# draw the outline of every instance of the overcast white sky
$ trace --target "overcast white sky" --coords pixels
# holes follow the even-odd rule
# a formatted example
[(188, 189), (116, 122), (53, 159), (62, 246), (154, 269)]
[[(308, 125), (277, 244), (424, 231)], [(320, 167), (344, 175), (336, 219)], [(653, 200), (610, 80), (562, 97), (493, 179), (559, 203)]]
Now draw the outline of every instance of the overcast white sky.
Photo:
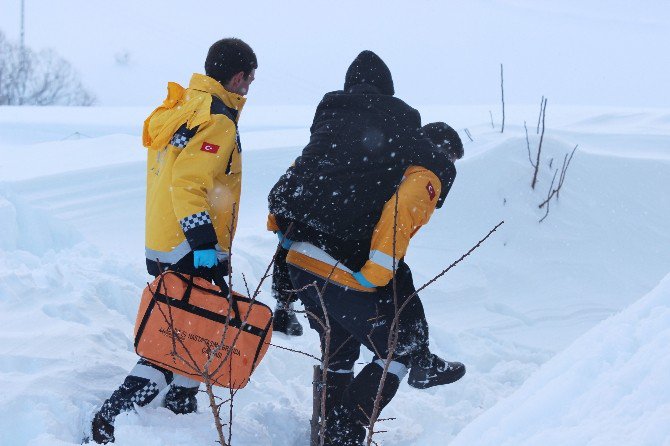
[[(187, 83), (191, 72), (200, 71), (209, 45), (220, 37), (237, 36), (249, 42), (257, 53), (260, 66), (249, 99), (258, 104), (315, 104), (326, 91), (341, 88), (348, 63), (363, 49), (374, 50), (387, 62), (395, 78), (397, 95), (412, 104), (442, 104), (449, 105), (490, 104), (499, 102), (499, 64), (504, 62), (507, 103), (534, 104), (545, 94), (554, 105), (598, 105), (644, 107), (661, 107), (670, 105), (670, 91), (667, 86), (670, 63), (667, 47), (670, 42), (670, 2), (663, 0), (630, 1), (614, 0), (577, 1), (499, 0), (435, 1), (329, 1), (303, 0), (226, 2), (219, 0), (182, 1), (26, 0), (26, 43), (35, 49), (53, 47), (72, 62), (103, 105), (152, 105), (163, 97), (167, 80)], [(19, 37), (20, 0), (0, 0), (0, 30), (13, 40)], [(117, 55), (129, 54), (129, 65), (117, 64)]]

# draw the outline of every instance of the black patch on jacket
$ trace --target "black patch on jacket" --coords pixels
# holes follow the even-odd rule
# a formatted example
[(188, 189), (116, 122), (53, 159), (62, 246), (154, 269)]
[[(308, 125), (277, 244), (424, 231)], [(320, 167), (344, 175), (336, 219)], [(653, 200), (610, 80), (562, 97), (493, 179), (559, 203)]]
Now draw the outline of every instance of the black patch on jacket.
[[(235, 126), (236, 132), (236, 140), (238, 153), (241, 153), (242, 149), (237, 120), (239, 114), (238, 110), (231, 108), (225, 105), (222, 100), (215, 96), (212, 96), (212, 101), (210, 109), (210, 114), (221, 114), (227, 117), (232, 121)], [(229, 174), (230, 172), (232, 161), (232, 151), (231, 156), (228, 162), (225, 174)]]

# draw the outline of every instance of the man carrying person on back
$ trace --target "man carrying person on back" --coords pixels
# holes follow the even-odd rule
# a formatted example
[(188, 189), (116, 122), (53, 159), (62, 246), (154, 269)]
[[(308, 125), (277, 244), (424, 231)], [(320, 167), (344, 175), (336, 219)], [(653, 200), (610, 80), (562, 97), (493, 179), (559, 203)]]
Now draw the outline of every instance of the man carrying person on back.
[[(226, 38), (215, 43), (210, 47), (205, 63), (205, 75), (193, 74), (188, 90), (175, 83), (168, 83), (168, 97), (144, 122), (143, 143), (148, 149), (146, 211), (146, 260), (148, 272), (156, 277), (167, 269), (212, 280), (227, 294), (228, 257), (239, 211), (241, 184), (241, 146), (237, 124), (250, 85), (254, 79), (257, 60), (252, 48), (240, 39)], [(92, 439), (102, 444), (114, 441), (114, 420), (119, 413), (148, 404), (166, 387), (170, 386), (165, 396), (164, 406), (178, 414), (195, 412), (197, 408), (196, 396), (199, 382), (153, 364), (141, 358), (118, 389), (106, 400), (92, 421)]]
[[(426, 138), (432, 129), (422, 134), (419, 113), (395, 97), (390, 71), (381, 59), (371, 51), (363, 51), (347, 70), (344, 90), (326, 94), (316, 110), (310, 141), (294, 164), (272, 189), (269, 198), (270, 215), (268, 228), (277, 232), (281, 243), (288, 251), (286, 259), (293, 288), (309, 313), (325, 322), (318, 289), (324, 291), (322, 295), (330, 327), (330, 342), (327, 346), (324, 328), (312, 317), (309, 325), (320, 334), (323, 357), (328, 360), (326, 401), (327, 415), (326, 444), (342, 446), (359, 445), (363, 440), (387, 356), (389, 335), (396, 310), (395, 293), (400, 307), (414, 292), (410, 271), (403, 259), (411, 236), (428, 221), (434, 209), (442, 205), (456, 174), (449, 152)], [(410, 368), (410, 384), (422, 388), (456, 381), (466, 372), (463, 364), (446, 362), (428, 351), (427, 325), (420, 299), (414, 296), (400, 317), (398, 345), (392, 356), (387, 377), (381, 393), (381, 409), (395, 396), (401, 380)], [(355, 378), (353, 368), (362, 344), (376, 355)], [(454, 159), (463, 155), (460, 138), (451, 136), (441, 140), (454, 149)], [(395, 272), (397, 294), (392, 284)]]

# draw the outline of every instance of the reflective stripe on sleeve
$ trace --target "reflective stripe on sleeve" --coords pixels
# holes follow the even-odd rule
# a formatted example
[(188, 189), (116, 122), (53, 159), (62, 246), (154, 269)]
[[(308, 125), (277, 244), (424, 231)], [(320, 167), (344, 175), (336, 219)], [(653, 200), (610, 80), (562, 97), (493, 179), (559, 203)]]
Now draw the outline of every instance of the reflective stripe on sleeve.
[[(156, 261), (166, 265), (171, 264), (175, 264), (190, 252), (191, 248), (187, 240), (184, 240), (171, 251), (167, 252), (155, 250), (145, 247), (145, 255), (148, 260), (152, 261)], [(217, 244), (215, 248), (217, 252), (217, 258), (219, 262), (229, 259), (229, 253), (225, 251)]]
[[(378, 250), (372, 250), (369, 255), (369, 259), (373, 262), (388, 270), (393, 271), (394, 267), (394, 259), (393, 257)], [(399, 261), (396, 258), (395, 263), (396, 270), (397, 269)]]

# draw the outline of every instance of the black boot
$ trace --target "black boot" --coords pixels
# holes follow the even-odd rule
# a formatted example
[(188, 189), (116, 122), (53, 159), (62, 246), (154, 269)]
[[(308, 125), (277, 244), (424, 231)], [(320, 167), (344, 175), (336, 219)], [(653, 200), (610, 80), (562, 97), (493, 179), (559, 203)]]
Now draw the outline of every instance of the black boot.
[(276, 254), (273, 272), (272, 283), (272, 295), (277, 301), (273, 322), (273, 331), (280, 332), (292, 336), (299, 336), (303, 334), (303, 329), (292, 309), (292, 304), (297, 298), (295, 293), (290, 292), (293, 288), (286, 262), (287, 250), (280, 247)]
[(274, 312), (273, 325), (273, 330), (276, 332), (280, 332), (290, 336), (301, 336), (303, 333), (303, 329), (292, 308), (292, 304), (284, 304), (278, 303), (278, 304)]
[(329, 415), (325, 433), (325, 439), (324, 444), (327, 446), (363, 446), (366, 435), (366, 431), (364, 425), (355, 421), (356, 415), (351, 409), (340, 404), (333, 409)]
[[(326, 429), (326, 444), (334, 446), (357, 446), (363, 444), (366, 432), (365, 426), (369, 424), (369, 417), (372, 413), (377, 392), (383, 371), (382, 367), (375, 363), (370, 363), (355, 377), (345, 392), (341, 403), (334, 407), (328, 417)], [(397, 391), (400, 381), (396, 375), (388, 373), (381, 393), (380, 412), (391, 400)]]
[(434, 386), (453, 383), (463, 377), (466, 371), (464, 364), (457, 362), (448, 362), (431, 353), (424, 357), (419, 359), (413, 363), (408, 376), (408, 384), (413, 387), (421, 389), (429, 388)]
[(100, 412), (95, 414), (95, 415), (92, 421), (92, 438), (95, 443), (102, 444), (106, 444), (114, 441), (114, 426), (108, 422), (101, 416)]
[[(335, 406), (341, 403), (346, 390), (353, 380), (353, 371), (348, 373), (340, 373), (328, 371), (326, 377), (327, 383), (327, 387), (325, 399), (325, 412), (327, 416)], [(319, 381), (321, 378), (321, 370), (319, 367)]]
[(165, 407), (169, 409), (176, 414), (185, 414), (197, 412), (197, 401), (196, 396), (198, 392), (198, 387), (184, 387), (176, 385), (172, 385), (166, 395), (164, 403)]

